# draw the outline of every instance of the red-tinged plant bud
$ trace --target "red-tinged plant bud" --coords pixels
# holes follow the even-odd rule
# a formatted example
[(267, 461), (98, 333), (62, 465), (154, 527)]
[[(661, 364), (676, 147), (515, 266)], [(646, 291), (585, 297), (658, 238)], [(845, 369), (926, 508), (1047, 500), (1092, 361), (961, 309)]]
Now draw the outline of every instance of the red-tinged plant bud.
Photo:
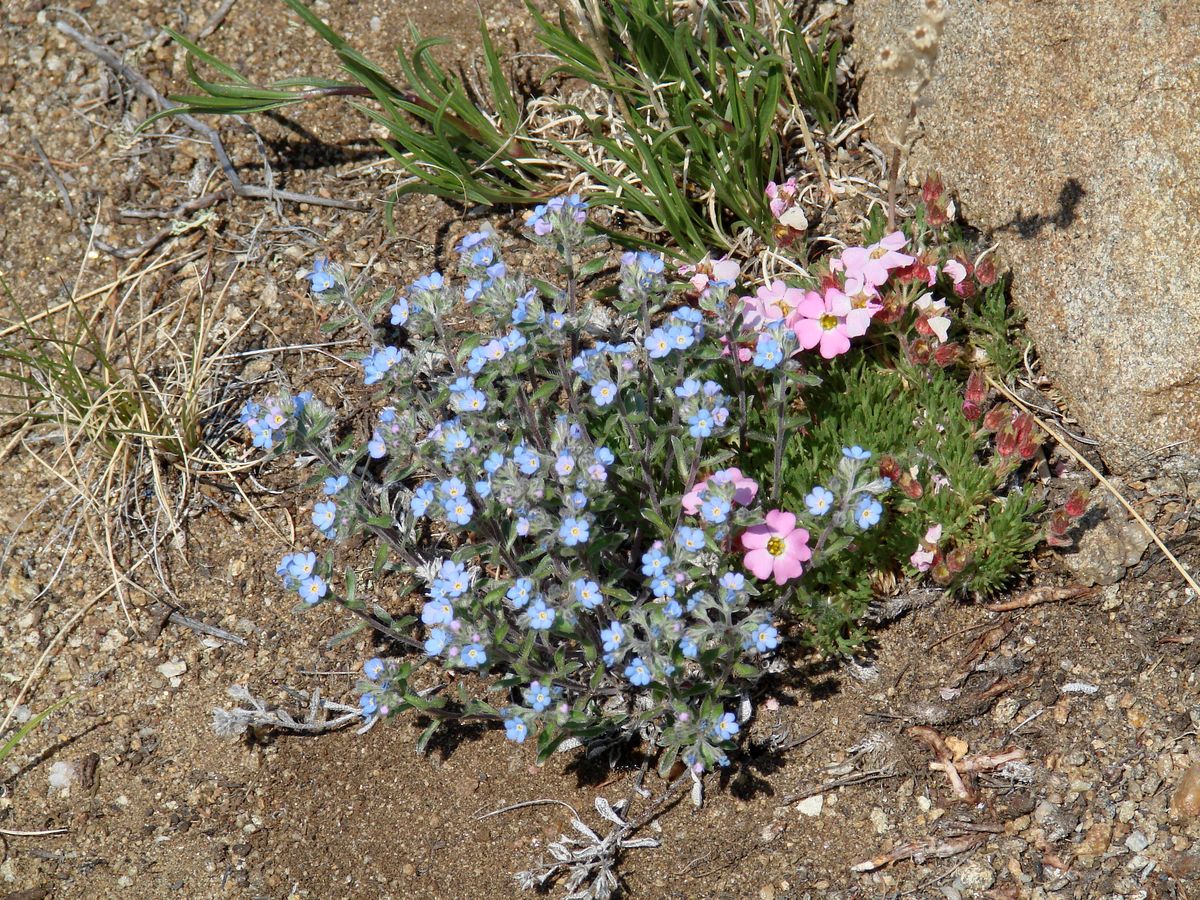
[(889, 456), (885, 456), (881, 458), (879, 465), (879, 473), (881, 478), (889, 478), (894, 483), (900, 480), (901, 470), (899, 464), (895, 459)]
[(1018, 441), (1017, 452), (1020, 457), (1025, 460), (1032, 459), (1037, 453), (1041, 445), (1039, 441), (1032, 435), (1025, 435)]
[(996, 283), (998, 275), (993, 257), (989, 255), (980, 260), (976, 265), (974, 274), (976, 280), (980, 286), (987, 287)]
[(1068, 497), (1063, 509), (1067, 516), (1076, 519), (1082, 517), (1087, 510), (1090, 498), (1089, 493), (1085, 488), (1076, 488)]
[(959, 298), (968, 299), (974, 296), (977, 291), (976, 286), (974, 281), (969, 278), (953, 286), (953, 291)]
[(880, 324), (891, 324), (900, 320), (906, 309), (906, 304), (902, 295), (897, 292), (893, 291), (884, 295), (881, 299), (881, 309), (873, 316), (873, 321)]
[(920, 481), (915, 478), (908, 472), (901, 472), (898, 478), (894, 479), (900, 489), (905, 495), (914, 500), (919, 499), (924, 495), (924, 488)]
[(827, 272), (820, 275), (819, 282), (819, 291), (823, 294), (830, 289), (841, 290), (844, 286), (838, 276), (833, 273)]
[(789, 227), (780, 223), (776, 223), (773, 230), (773, 235), (777, 244), (781, 247), (790, 247), (803, 233)]
[(922, 186), (921, 193), (922, 201), (927, 204), (935, 203), (941, 198), (944, 191), (944, 186), (939, 175), (932, 175), (927, 177)]
[(960, 346), (954, 343), (950, 343), (939, 346), (935, 351), (933, 359), (940, 368), (946, 368), (955, 364), (961, 356), (962, 351)]
[(1012, 423), (1005, 423), (999, 430), (996, 435), (996, 450), (999, 455), (1006, 458), (1012, 456), (1016, 453), (1019, 441), (1017, 431)]
[(945, 563), (947, 568), (951, 574), (956, 575), (962, 572), (970, 562), (971, 558), (969, 553), (965, 550), (961, 548), (957, 548), (946, 554)]
[(980, 408), (987, 398), (987, 383), (981, 371), (977, 369), (973, 369), (970, 373), (967, 380), (964, 397), (966, 401), (973, 403)]
[(1067, 533), (1071, 527), (1072, 521), (1064, 510), (1056, 510), (1051, 516), (1047, 522), (1045, 539), (1048, 544), (1055, 547), (1067, 547), (1072, 546), (1073, 542)]
[(945, 586), (950, 584), (953, 580), (953, 576), (948, 567), (944, 561), (939, 561), (931, 566), (929, 573), (932, 579), (940, 585)]
[(962, 414), (967, 420), (973, 422), (979, 420), (982, 414), (980, 407), (968, 400), (965, 400), (962, 405)]
[[(928, 364), (932, 355), (932, 350), (928, 341), (922, 338), (920, 338), (910, 343), (907, 349), (907, 354), (910, 361), (915, 365), (924, 365)], [(917, 320), (919, 324), (923, 320)]]
[(1019, 443), (1027, 443), (1035, 432), (1035, 422), (1031, 415), (1022, 411), (1014, 418), (1013, 423), (1017, 433), (1017, 438)]
[(983, 420), (984, 427), (991, 432), (996, 432), (1000, 430), (1006, 422), (1010, 421), (1010, 414), (1009, 409), (1006, 404), (1001, 404), (992, 408), (984, 415)]
[(950, 220), (948, 205), (940, 200), (926, 205), (926, 222), (932, 227), (937, 228), (948, 224)]

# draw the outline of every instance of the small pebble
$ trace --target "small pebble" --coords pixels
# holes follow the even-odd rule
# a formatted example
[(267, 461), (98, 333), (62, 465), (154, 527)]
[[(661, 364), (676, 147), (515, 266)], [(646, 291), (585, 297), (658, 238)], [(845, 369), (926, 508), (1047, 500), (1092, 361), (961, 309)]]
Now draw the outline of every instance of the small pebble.
[(1150, 843), (1144, 834), (1140, 831), (1134, 831), (1126, 838), (1125, 843), (1126, 848), (1135, 853), (1140, 853), (1148, 847)]
[(797, 804), (798, 811), (803, 815), (810, 817), (816, 817), (820, 815), (823, 809), (824, 803), (824, 797), (820, 793), (811, 797), (806, 798)]
[(1182, 818), (1193, 818), (1200, 815), (1200, 764), (1190, 767), (1183, 775), (1170, 801), (1170, 810), (1173, 815)]

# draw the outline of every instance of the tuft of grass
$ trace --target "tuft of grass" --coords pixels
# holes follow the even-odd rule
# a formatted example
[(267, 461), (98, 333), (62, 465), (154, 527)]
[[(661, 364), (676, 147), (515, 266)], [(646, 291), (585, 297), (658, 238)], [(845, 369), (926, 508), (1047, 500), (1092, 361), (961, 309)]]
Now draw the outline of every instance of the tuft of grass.
[[(468, 204), (534, 204), (583, 176), (598, 203), (618, 206), (643, 228), (612, 227), (611, 235), (625, 245), (657, 246), (694, 259), (710, 249), (749, 251), (754, 243), (771, 239), (772, 220), (762, 190), (767, 181), (783, 178), (783, 163), (795, 156), (800, 145), (815, 153), (809, 123), (829, 133), (838, 119), (837, 67), (842, 44), (825, 30), (814, 42), (804, 35), (786, 6), (773, 0), (734, 4), (703, 4), (691, 20), (678, 20), (672, 0), (574, 0), (550, 18), (529, 4), (538, 39), (554, 61), (542, 88), (558, 116), (584, 123), (584, 141), (530, 134), (528, 104), (504, 69), (485, 24), (480, 20), (486, 85), (471, 86), (439, 65), (432, 51), (440, 41), (424, 39), (414, 30), (412, 51), (397, 51), (398, 79), (360, 53), (300, 0), (283, 2), (335, 51), (346, 79), (300, 76), (261, 86), (182, 35), (170, 34), (188, 53), (189, 74), (200, 93), (173, 97), (180, 106), (150, 118), (182, 114), (245, 115), (328, 97), (352, 97), (355, 108), (388, 131), (383, 146), (409, 176), (395, 194), (420, 191)], [(580, 81), (612, 98), (613, 115), (593, 115), (563, 99), (547, 86), (556, 77)], [(198, 74), (197, 62), (217, 72), (225, 80), (211, 81)]]
[[(168, 585), (158, 550), (169, 539), (176, 548), (183, 548), (183, 523), (198, 477), (230, 473), (235, 466), (219, 454), (219, 442), (236, 422), (227, 410), (238, 398), (222, 390), (223, 352), (241, 331), (239, 327), (217, 341), (213, 331), (221, 301), (190, 304), (185, 297), (162, 307), (123, 308), (136, 291), (129, 289), (111, 311), (102, 307), (90, 316), (72, 299), (58, 315), (30, 314), (2, 278), (0, 284), (16, 319), (0, 330), (0, 428), (24, 443), (27, 450), (72, 496), (66, 515), (77, 516), (108, 563), (118, 595), (124, 599), (123, 585), (133, 584), (133, 571), (149, 559), (163, 587)], [(54, 449), (46, 453), (37, 448), (47, 444)]]

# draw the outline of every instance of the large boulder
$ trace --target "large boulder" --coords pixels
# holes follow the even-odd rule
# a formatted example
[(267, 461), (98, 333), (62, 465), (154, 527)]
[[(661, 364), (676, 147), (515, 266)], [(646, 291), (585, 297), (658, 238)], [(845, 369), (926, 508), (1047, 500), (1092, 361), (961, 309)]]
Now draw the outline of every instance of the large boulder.
[[(865, 75), (858, 111), (875, 115), (874, 140), (881, 145), (914, 137), (908, 172), (940, 172), (970, 223), (993, 235), (1014, 275), (1013, 293), (1044, 364), (1083, 427), (1098, 439), (1107, 461), (1123, 468), (1154, 453), (1190, 467), (1200, 458), (1200, 4), (1195, 0), (1038, 0), (959, 0), (940, 9), (936, 0), (856, 0), (855, 50)], [(906, 126), (916, 96), (919, 127)]]

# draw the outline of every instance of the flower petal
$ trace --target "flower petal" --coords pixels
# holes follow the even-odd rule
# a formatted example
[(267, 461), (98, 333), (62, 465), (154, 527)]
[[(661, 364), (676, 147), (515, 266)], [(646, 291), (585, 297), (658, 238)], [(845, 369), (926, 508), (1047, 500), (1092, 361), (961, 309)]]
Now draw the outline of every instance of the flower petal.
[(756, 549), (746, 554), (744, 561), (745, 566), (757, 579), (764, 580), (772, 575), (775, 558), (765, 549)]

